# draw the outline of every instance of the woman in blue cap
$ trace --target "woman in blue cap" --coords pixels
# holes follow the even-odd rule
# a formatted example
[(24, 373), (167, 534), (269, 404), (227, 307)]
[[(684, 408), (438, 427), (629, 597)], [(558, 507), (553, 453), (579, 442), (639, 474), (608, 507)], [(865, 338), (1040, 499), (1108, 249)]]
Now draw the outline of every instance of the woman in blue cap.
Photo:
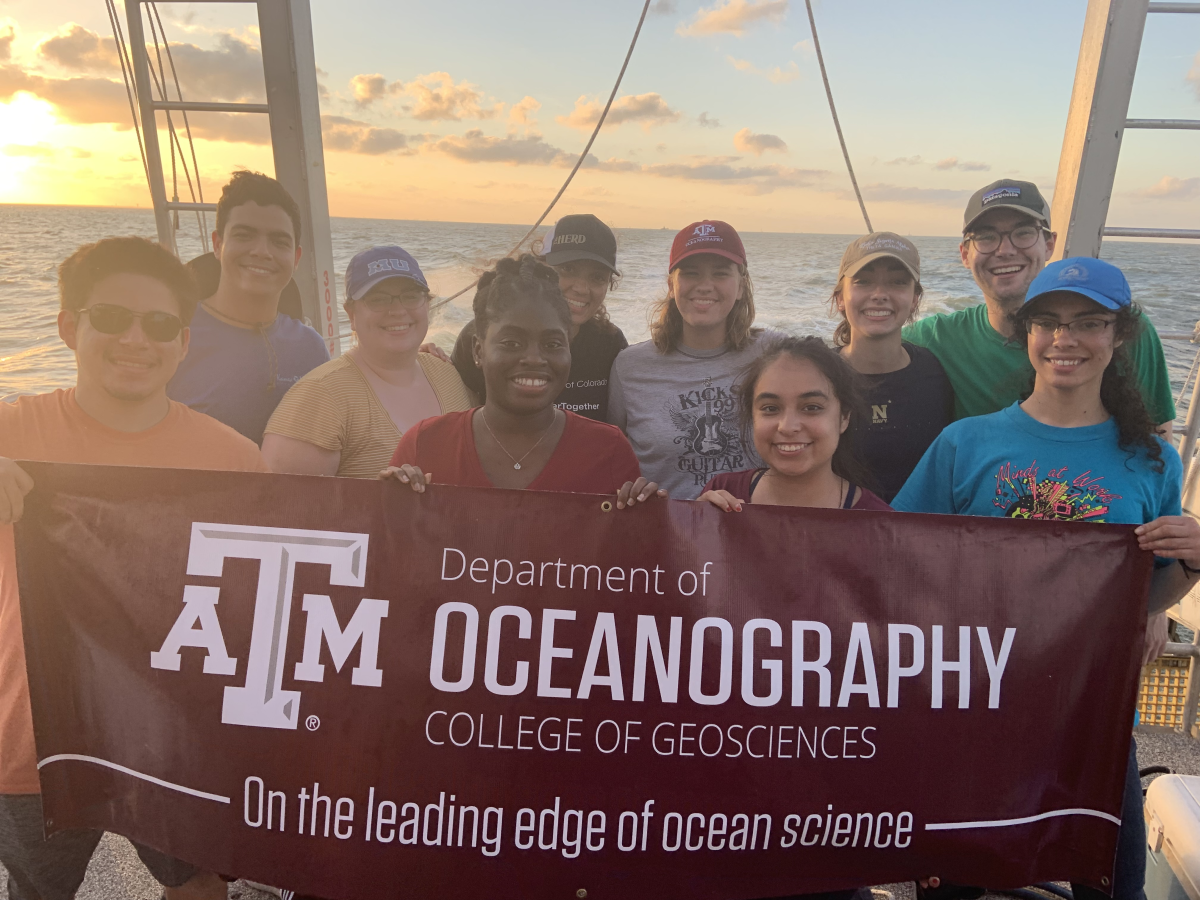
[(358, 253), (347, 266), (345, 310), (358, 341), (351, 351), (312, 370), (289, 389), (267, 424), (262, 451), (272, 472), (374, 478), (387, 465), (403, 433), (423, 419), (471, 408), (475, 402), (452, 365), (418, 350), (428, 331), (430, 296), (428, 284), (416, 260), (400, 246), (376, 246)]
[[(900, 511), (1137, 525), (1138, 545), (1156, 555), (1149, 601), (1151, 613), (1163, 610), (1185, 595), (1200, 574), (1200, 523), (1181, 514), (1181, 460), (1173, 448), (1158, 437), (1126, 357), (1142, 325), (1141, 311), (1132, 303), (1129, 285), (1119, 269), (1098, 259), (1072, 258), (1048, 265), (1033, 281), (1014, 319), (1014, 339), (1025, 345), (1035, 376), (1027, 398), (999, 412), (953, 422), (932, 444), (892, 504)], [(1130, 751), (1112, 896), (1118, 900), (1144, 897), (1145, 833), (1136, 755)], [(1075, 897), (1101, 897), (1100, 891), (1074, 884)]]

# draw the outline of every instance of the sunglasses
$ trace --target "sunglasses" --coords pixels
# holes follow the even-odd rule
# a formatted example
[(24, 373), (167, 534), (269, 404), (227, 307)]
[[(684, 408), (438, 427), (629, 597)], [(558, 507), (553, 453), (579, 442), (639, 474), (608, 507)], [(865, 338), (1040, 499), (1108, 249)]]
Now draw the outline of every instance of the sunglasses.
[(80, 314), (88, 314), (92, 327), (100, 333), (111, 335), (123, 334), (131, 328), (135, 320), (140, 320), (142, 331), (150, 340), (163, 343), (173, 341), (185, 326), (179, 317), (163, 312), (136, 313), (122, 306), (102, 303), (79, 310)]

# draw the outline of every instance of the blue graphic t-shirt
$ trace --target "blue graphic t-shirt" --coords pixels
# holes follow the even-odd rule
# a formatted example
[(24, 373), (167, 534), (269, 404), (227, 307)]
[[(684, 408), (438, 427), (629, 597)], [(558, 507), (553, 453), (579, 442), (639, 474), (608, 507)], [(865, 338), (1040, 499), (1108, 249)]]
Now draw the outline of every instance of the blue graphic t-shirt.
[(1141, 525), (1163, 515), (1181, 515), (1182, 462), (1174, 448), (1161, 440), (1163, 472), (1157, 473), (1143, 448), (1132, 455), (1118, 446), (1118, 431), (1114, 419), (1091, 427), (1061, 428), (1039, 423), (1015, 404), (993, 414), (959, 420), (947, 427), (932, 444), (892, 504), (898, 511)]
[(219, 420), (260, 445), (268, 420), (285, 393), (300, 377), (330, 359), (324, 340), (312, 327), (281, 313), (270, 326), (261, 329), (239, 327), (218, 320), (201, 305), (196, 311), (190, 326), (189, 352), (168, 385), (168, 397)]

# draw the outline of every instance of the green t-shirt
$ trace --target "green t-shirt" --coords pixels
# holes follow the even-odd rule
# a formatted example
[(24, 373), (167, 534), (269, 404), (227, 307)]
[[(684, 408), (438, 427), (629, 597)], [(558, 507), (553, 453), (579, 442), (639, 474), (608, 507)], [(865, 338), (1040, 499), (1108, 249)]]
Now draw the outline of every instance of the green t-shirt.
[[(1020, 400), (1030, 384), (1033, 372), (1025, 348), (1011, 343), (992, 328), (985, 303), (953, 313), (929, 316), (903, 328), (903, 338), (931, 350), (941, 363), (952, 385), (956, 398), (955, 415), (957, 419), (994, 413)], [(1147, 408), (1155, 425), (1175, 420), (1176, 412), (1161, 342), (1151, 322), (1143, 316), (1143, 327), (1131, 349), (1130, 360), (1138, 379)]]

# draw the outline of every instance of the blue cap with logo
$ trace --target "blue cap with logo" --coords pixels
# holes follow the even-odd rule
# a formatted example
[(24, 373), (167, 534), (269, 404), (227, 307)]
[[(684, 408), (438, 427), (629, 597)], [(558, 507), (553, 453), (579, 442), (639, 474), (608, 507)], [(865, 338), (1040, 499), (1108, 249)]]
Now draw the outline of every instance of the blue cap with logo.
[(1130, 306), (1132, 300), (1130, 287), (1121, 269), (1107, 262), (1089, 257), (1073, 257), (1050, 263), (1034, 278), (1023, 302), (1027, 304), (1046, 295), (1059, 292), (1073, 293), (1088, 298), (1111, 310), (1115, 310)]
[(401, 277), (413, 280), (428, 290), (429, 286), (418, 264), (412, 255), (397, 245), (374, 246), (355, 255), (348, 264), (345, 277), (346, 296), (351, 300), (359, 300), (376, 285), (390, 278)]

